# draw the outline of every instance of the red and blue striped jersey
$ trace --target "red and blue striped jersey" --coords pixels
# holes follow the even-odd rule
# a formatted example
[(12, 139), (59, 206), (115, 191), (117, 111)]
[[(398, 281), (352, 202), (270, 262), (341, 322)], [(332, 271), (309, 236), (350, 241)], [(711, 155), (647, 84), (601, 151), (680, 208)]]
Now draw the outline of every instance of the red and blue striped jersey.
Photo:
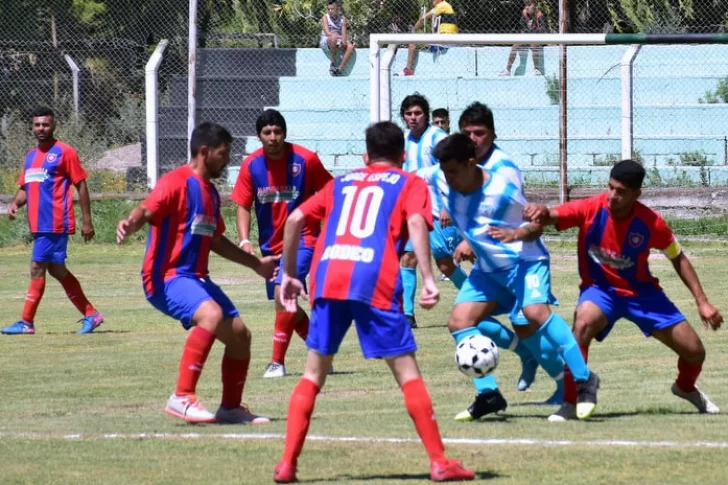
[(318, 224), (323, 221), (322, 231), (316, 245), (312, 264), (310, 290), (313, 302), (319, 298), (358, 301), (384, 310), (401, 311), (403, 289), (401, 280), (399, 259), (409, 238), (406, 220), (416, 214), (421, 214), (432, 229), (432, 213), (429, 191), (425, 182), (415, 174), (387, 166), (376, 165), (360, 169), (336, 178), (300, 207), (309, 222)]
[(625, 296), (638, 296), (661, 290), (657, 278), (650, 273), (648, 262), (651, 248), (664, 252), (672, 260), (680, 254), (680, 247), (664, 219), (655, 211), (636, 201), (631, 217), (617, 221), (611, 217), (608, 206), (608, 197), (605, 193), (555, 207), (558, 217), (557, 230), (563, 230), (573, 227), (579, 227), (578, 244), (578, 263), (581, 280), (581, 288), (595, 286)]
[[(287, 143), (284, 157), (278, 160), (268, 159), (261, 147), (244, 159), (231, 197), (234, 202), (250, 211), (254, 203), (259, 233), (259, 245), (264, 255), (277, 255), (282, 253), (284, 224), (289, 214), (315, 193), (323, 188), (332, 178), (331, 174), (325, 169), (317, 154), (299, 145)], [(313, 246), (320, 231), (320, 224), (312, 223), (304, 228), (302, 235), (303, 244), (309, 247)]]
[(146, 199), (142, 205), (152, 212), (146, 250), (142, 270), (143, 285), (146, 295), (150, 296), (163, 287), (164, 282), (178, 275), (200, 278), (205, 278), (209, 275), (208, 264), (212, 241), (224, 233), (225, 225), (220, 210), (220, 197), (214, 185), (197, 176), (187, 164), (164, 175)]
[(62, 142), (55, 140), (49, 148), (43, 149), (37, 147), (27, 152), (23, 169), (20, 174), (17, 184), (26, 192), (27, 202), (27, 216), (31, 233), (56, 233), (75, 234), (75, 217), (73, 207), (72, 186), (79, 183), (89, 177), (80, 162), (78, 154), (74, 148)]

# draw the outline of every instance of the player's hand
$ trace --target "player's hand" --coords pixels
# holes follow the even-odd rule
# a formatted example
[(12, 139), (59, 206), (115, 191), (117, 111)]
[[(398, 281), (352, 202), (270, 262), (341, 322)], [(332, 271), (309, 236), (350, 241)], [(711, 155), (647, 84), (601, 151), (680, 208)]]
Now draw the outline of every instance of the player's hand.
[(459, 263), (466, 260), (474, 263), (475, 257), (471, 247), (467, 241), (462, 241), (456, 248), (453, 254), (455, 261)]
[(118, 222), (116, 233), (116, 238), (117, 244), (121, 244), (125, 240), (129, 233), (128, 229), (131, 223), (128, 219), (125, 219)]
[(524, 210), (524, 218), (532, 222), (541, 223), (545, 222), (549, 217), (549, 209), (545, 205), (533, 204), (527, 204)]
[(298, 304), (298, 296), (302, 297), (304, 299), (308, 299), (302, 282), (296, 278), (293, 278), (284, 273), (282, 277), (279, 293), (279, 299), (286, 312), (295, 313), (297, 312)]
[(84, 242), (88, 242), (94, 238), (95, 234), (95, 230), (92, 222), (90, 221), (84, 221), (82, 225), (82, 234)]
[(267, 280), (272, 280), (276, 278), (278, 274), (280, 268), (279, 261), (282, 255), (277, 255), (275, 256), (268, 256), (260, 258), (260, 264), (256, 270), (258, 274)]
[(18, 206), (15, 202), (11, 202), (7, 208), (7, 212), (9, 220), (15, 220), (18, 209)]
[(448, 227), (452, 225), (452, 221), (448, 212), (443, 208), (440, 213), (439, 219), (440, 225), (442, 228)]
[(488, 230), (488, 234), (492, 237), (504, 243), (508, 243), (519, 240), (517, 238), (516, 230), (510, 229), (500, 228), (502, 227), (489, 226)]
[(718, 309), (708, 302), (703, 303), (699, 304), (698, 309), (701, 319), (705, 328), (711, 328), (715, 330), (719, 329), (723, 323), (723, 319), (722, 315)]
[(434, 280), (431, 276), (429, 279), (425, 279), (423, 283), (423, 287), (421, 291), (419, 302), (420, 307), (427, 309), (431, 309), (438, 303), (439, 299), (439, 290)]
[(253, 246), (251, 242), (247, 241), (249, 242), (246, 242), (241, 246), (240, 247), (242, 250), (249, 254), (255, 254), (255, 251)]

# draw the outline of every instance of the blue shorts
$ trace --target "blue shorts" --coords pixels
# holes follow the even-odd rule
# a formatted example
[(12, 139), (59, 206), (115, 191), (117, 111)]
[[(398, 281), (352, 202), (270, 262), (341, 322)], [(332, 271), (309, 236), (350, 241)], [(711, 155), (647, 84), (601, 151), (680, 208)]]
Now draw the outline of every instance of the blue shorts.
[(670, 327), (686, 320), (684, 316), (669, 298), (661, 290), (647, 296), (624, 297), (613, 292), (609, 292), (595, 286), (591, 286), (582, 290), (576, 308), (583, 302), (588, 301), (593, 303), (601, 309), (608, 321), (607, 327), (596, 335), (597, 341), (601, 342), (608, 336), (617, 320), (624, 318), (636, 324), (645, 336), (651, 336), (654, 331)]
[(146, 298), (152, 306), (166, 315), (180, 321), (185, 329), (190, 329), (194, 314), (201, 304), (208, 300), (214, 300), (221, 308), (224, 319), (236, 317), (240, 314), (223, 290), (208, 278), (202, 279), (186, 276), (177, 276), (164, 283), (164, 288)]
[[(457, 229), (453, 225), (443, 228), (437, 219), (433, 223), (433, 229), (429, 234), (430, 245), (433, 256), (435, 260), (441, 259), (453, 255), (455, 250), (462, 240), (462, 237)], [(414, 248), (410, 239), (405, 246), (405, 252), (413, 252)]]
[(496, 302), (497, 306), (492, 315), (508, 314), (514, 325), (524, 325), (528, 323), (522, 313), (522, 308), (533, 304), (544, 303), (552, 305), (558, 305), (558, 301), (551, 292), (549, 261), (527, 261), (521, 262), (511, 269), (494, 273), (486, 273), (474, 268), (460, 290), (456, 299), (455, 304), (470, 302)]
[(366, 359), (394, 357), (416, 351), (417, 347), (410, 325), (402, 312), (377, 309), (368, 304), (356, 301), (319, 298), (314, 303), (311, 313), (309, 333), (306, 342), (308, 347), (322, 355), (332, 355), (337, 353), (340, 345), (353, 320), (355, 323), (362, 352)]
[[(307, 292), (306, 279), (309, 273), (312, 261), (314, 248), (300, 245), (297, 254), (297, 277), (303, 284)], [(279, 261), (279, 273), (274, 281), (265, 281), (266, 287), (267, 299), (271, 301), (275, 299), (275, 286), (280, 285), (282, 281), (283, 257)]]
[(67, 257), (67, 253), (68, 235), (59, 233), (33, 233), (34, 241), (31, 261), (42, 263), (64, 264)]

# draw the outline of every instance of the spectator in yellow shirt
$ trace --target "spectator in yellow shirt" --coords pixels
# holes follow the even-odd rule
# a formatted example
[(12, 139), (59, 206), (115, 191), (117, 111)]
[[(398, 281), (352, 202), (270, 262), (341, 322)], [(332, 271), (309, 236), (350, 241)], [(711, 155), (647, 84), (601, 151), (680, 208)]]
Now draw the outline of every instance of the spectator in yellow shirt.
[[(427, 19), (432, 19), (433, 25), (437, 25), (437, 32), (441, 34), (458, 34), (458, 29), (457, 20), (455, 12), (452, 6), (446, 0), (433, 0), (433, 8), (419, 18), (413, 28), (413, 32), (416, 32), (424, 23)], [(414, 65), (417, 47), (414, 43), (408, 46), (408, 54), (407, 65), (403, 71), (403, 76), (409, 76), (414, 75)]]

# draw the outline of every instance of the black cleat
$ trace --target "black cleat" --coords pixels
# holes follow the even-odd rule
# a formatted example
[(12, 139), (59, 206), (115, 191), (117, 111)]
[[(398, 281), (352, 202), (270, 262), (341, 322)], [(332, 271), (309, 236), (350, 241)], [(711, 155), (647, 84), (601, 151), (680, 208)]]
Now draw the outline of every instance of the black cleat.
[(588, 419), (593, 414), (597, 404), (597, 391), (599, 387), (599, 376), (594, 372), (590, 372), (590, 378), (586, 381), (576, 381), (577, 391), (577, 396), (576, 415), (579, 420)]
[(507, 402), (499, 390), (497, 389), (486, 393), (477, 395), (475, 400), (468, 409), (457, 414), (455, 420), (463, 422), (478, 420), (489, 414), (493, 414), (507, 410)]

